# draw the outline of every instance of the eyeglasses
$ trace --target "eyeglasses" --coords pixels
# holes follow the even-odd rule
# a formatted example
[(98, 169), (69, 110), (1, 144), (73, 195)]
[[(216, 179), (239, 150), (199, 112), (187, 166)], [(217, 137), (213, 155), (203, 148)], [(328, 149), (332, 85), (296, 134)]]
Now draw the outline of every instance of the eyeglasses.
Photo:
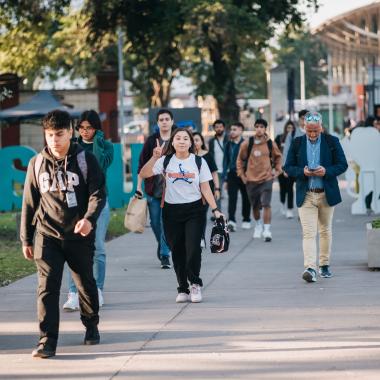
[(79, 130), (85, 132), (90, 132), (94, 130), (94, 128), (92, 127), (85, 127), (79, 126)]
[(322, 120), (322, 115), (316, 112), (312, 112), (314, 113), (309, 112), (309, 113), (305, 115), (305, 121), (308, 122), (313, 122), (311, 121), (317, 122), (321, 122)]

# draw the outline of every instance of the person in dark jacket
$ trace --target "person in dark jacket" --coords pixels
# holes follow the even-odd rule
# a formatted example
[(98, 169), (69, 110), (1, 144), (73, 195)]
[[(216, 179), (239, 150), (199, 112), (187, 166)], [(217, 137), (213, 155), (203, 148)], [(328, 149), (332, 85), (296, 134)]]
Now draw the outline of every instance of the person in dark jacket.
[(38, 276), (38, 313), (40, 336), (38, 347), (31, 353), (35, 357), (47, 358), (55, 355), (59, 329), (59, 296), (64, 265), (66, 261), (71, 270), (74, 281), (78, 290), (81, 320), (86, 328), (84, 344), (98, 344), (100, 339), (97, 325), (99, 321), (98, 311), (99, 307), (97, 287), (93, 274), (93, 263), (96, 222), (106, 202), (104, 175), (94, 155), (86, 152), (77, 144), (71, 141), (73, 131), (71, 127), (69, 114), (64, 111), (56, 110), (47, 114), (43, 121), (44, 132), (47, 145), (42, 152), (29, 162), (25, 184), (22, 209), (20, 235), (24, 257), (29, 260), (35, 259)]
[(220, 197), (216, 200), (219, 209), (221, 210), (222, 188), (223, 164), (224, 155), (225, 151), (225, 147), (228, 141), (228, 136), (226, 130), (224, 121), (220, 119), (214, 120), (213, 127), (215, 133), (214, 137), (210, 139), (208, 144), (209, 148), (209, 154), (214, 160), (217, 166), (218, 170), (219, 181), (221, 190)]
[(223, 164), (223, 182), (224, 182), (228, 192), (228, 223), (230, 231), (236, 231), (237, 226), (235, 217), (238, 193), (240, 191), (242, 198), (242, 214), (243, 218), (242, 225), (243, 229), (251, 229), (250, 208), (251, 208), (247, 192), (246, 187), (242, 180), (237, 174), (237, 168), (236, 163), (240, 148), (241, 145), (244, 140), (242, 136), (244, 129), (244, 124), (237, 122), (232, 124), (230, 130), (230, 139), (225, 147), (225, 152)]
[[(78, 144), (85, 150), (94, 154), (102, 170), (105, 177), (108, 169), (112, 163), (114, 154), (113, 144), (105, 139), (104, 134), (101, 129), (101, 122), (98, 113), (93, 110), (89, 110), (82, 113), (76, 128), (79, 132), (79, 136), (77, 140)], [(94, 274), (98, 290), (99, 306), (102, 307), (104, 303), (103, 289), (105, 280), (106, 264), (105, 239), (110, 218), (110, 209), (107, 200), (100, 214), (97, 223), (95, 239)], [(70, 272), (69, 273), (69, 289), (68, 298), (62, 308), (67, 311), (74, 311), (79, 310), (79, 304), (78, 293)]]
[[(202, 157), (206, 162), (210, 170), (213, 179), (209, 182), (211, 190), (214, 195), (216, 201), (220, 200), (220, 186), (217, 166), (212, 156), (208, 150), (205, 144), (204, 138), (201, 133), (197, 132), (193, 132), (194, 143), (194, 147), (196, 155)], [(207, 220), (208, 204), (204, 204), (203, 227), (203, 234), (201, 242), (201, 248), (205, 248), (206, 246), (205, 231), (206, 233)]]
[[(163, 186), (164, 180), (162, 175), (155, 175), (144, 180), (144, 188), (147, 198), (151, 226), (158, 244), (157, 251), (157, 256), (161, 263), (161, 269), (170, 269), (170, 250), (166, 241), (162, 223), (162, 217), (161, 200), (163, 192)], [(166, 109), (160, 109), (157, 114), (156, 118), (159, 129), (159, 131), (149, 136), (144, 144), (139, 160), (138, 173), (140, 173), (142, 167), (149, 161), (152, 156), (158, 140), (160, 145), (164, 145), (164, 149), (166, 149), (173, 129), (174, 121), (171, 111)], [(141, 176), (138, 177), (137, 192), (142, 195), (142, 179)]]
[(328, 278), (332, 276), (330, 269), (330, 259), (332, 239), (332, 223), (334, 206), (342, 201), (338, 184), (337, 177), (346, 171), (348, 166), (344, 153), (339, 141), (336, 137), (322, 133), (322, 116), (316, 112), (308, 112), (305, 117), (305, 125), (306, 135), (296, 138), (291, 144), (284, 169), (288, 175), (296, 178), (296, 200), (303, 232), (304, 270), (302, 277), (306, 282), (315, 282), (317, 273), (317, 250), (316, 237), (319, 229), (319, 273), (321, 277)]

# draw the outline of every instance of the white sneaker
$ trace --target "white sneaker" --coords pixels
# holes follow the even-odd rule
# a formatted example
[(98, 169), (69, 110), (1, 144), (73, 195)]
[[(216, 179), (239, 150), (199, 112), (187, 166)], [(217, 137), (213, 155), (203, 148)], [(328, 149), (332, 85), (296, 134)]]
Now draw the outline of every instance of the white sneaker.
[(231, 232), (235, 232), (237, 228), (237, 226), (236, 222), (232, 221), (229, 221), (228, 224), (228, 228)]
[(272, 235), (270, 231), (271, 230), (264, 230), (262, 235), (264, 239), (265, 242), (270, 242), (272, 239)]
[(190, 290), (190, 294), (191, 302), (194, 303), (198, 303), (202, 301), (201, 287), (197, 284), (192, 284)]
[(98, 293), (99, 307), (102, 307), (104, 304), (104, 298), (102, 292), (102, 290), (98, 288)]
[(189, 301), (189, 295), (186, 293), (178, 293), (177, 297), (176, 298), (176, 303), (184, 303)]
[(78, 293), (73, 292), (69, 292), (67, 301), (64, 303), (63, 308), (66, 311), (71, 312), (78, 311), (79, 309), (79, 302)]
[(201, 239), (200, 247), (203, 249), (204, 248), (206, 248), (206, 243), (205, 239)]
[(262, 235), (263, 231), (263, 227), (260, 223), (260, 225), (256, 225), (254, 231), (253, 238), (256, 239), (260, 239)]
[(251, 222), (242, 222), (241, 228), (244, 229), (249, 230), (247, 229), (251, 229)]
[(287, 219), (291, 219), (294, 218), (294, 215), (292, 210), (288, 209), (286, 212), (286, 217)]
[(285, 216), (286, 214), (286, 209), (284, 204), (281, 204), (280, 211), (281, 215)]

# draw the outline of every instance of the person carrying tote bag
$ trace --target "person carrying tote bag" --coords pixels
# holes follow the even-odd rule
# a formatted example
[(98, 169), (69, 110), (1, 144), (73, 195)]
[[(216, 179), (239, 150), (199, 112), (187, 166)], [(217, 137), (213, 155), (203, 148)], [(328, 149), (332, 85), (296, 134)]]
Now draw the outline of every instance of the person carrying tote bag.
[(147, 199), (143, 198), (141, 192), (137, 192), (130, 200), (126, 212), (125, 216), (124, 223), (125, 228), (132, 232), (139, 233), (143, 233), (146, 225), (147, 217)]
[(215, 199), (210, 188), (209, 181), (213, 179), (205, 159), (201, 158), (201, 164), (197, 166), (197, 160), (194, 154), (194, 140), (191, 132), (186, 129), (176, 129), (172, 134), (166, 152), (162, 156), (164, 146), (159, 144), (159, 140), (151, 158), (140, 171), (140, 176), (147, 178), (161, 173), (165, 178), (165, 191), (163, 195), (163, 223), (166, 239), (172, 252), (172, 257), (178, 283), (178, 294), (176, 299), (177, 303), (190, 301), (195, 303), (202, 301), (201, 288), (203, 284), (200, 277), (201, 261), (201, 249), (200, 244), (203, 231), (203, 199), (209, 204), (216, 218), (225, 217), (217, 207)]

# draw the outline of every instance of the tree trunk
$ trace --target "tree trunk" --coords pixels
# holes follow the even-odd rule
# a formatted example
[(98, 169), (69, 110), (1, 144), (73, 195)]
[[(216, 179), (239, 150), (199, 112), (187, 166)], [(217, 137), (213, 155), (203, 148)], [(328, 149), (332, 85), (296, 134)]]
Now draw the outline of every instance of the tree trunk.
[(228, 52), (230, 57), (234, 57), (231, 62), (227, 62), (224, 57), (225, 50), (222, 43), (219, 41), (214, 41), (208, 40), (208, 47), (211, 60), (213, 64), (214, 78), (214, 92), (213, 94), (217, 101), (219, 110), (220, 117), (228, 124), (239, 121), (239, 107), (237, 103), (236, 95), (237, 93), (235, 85), (235, 75), (239, 62), (237, 56), (237, 47), (230, 47)]

